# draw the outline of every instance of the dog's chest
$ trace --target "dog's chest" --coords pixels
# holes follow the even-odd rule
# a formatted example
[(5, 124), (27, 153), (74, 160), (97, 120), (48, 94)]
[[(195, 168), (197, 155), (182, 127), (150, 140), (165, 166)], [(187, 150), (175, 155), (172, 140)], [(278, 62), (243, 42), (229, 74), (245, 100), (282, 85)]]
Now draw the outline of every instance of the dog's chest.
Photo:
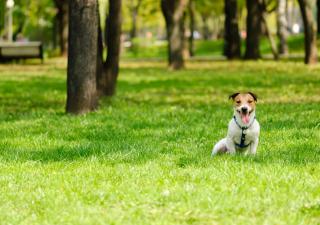
[(244, 139), (244, 144), (247, 145), (249, 144), (254, 140), (255, 136), (255, 135), (252, 129), (241, 130), (240, 128), (235, 130), (234, 131), (233, 136), (232, 138), (235, 143), (239, 144), (241, 143), (241, 139)]

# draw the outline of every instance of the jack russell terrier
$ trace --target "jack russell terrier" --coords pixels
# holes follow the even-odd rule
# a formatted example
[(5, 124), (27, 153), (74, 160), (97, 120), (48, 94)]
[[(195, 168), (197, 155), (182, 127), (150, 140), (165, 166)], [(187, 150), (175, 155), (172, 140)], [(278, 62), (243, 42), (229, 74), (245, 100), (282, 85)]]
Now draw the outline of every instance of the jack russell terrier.
[(236, 153), (236, 151), (247, 151), (246, 154), (255, 154), (257, 149), (259, 139), (260, 127), (258, 122), (255, 117), (255, 112), (257, 97), (254, 93), (250, 92), (245, 93), (235, 93), (229, 96), (229, 99), (232, 99), (234, 104), (234, 113), (233, 117), (229, 123), (227, 137), (222, 139), (217, 143), (215, 145), (212, 151), (212, 157), (218, 153), (222, 152), (226, 152), (232, 154)]

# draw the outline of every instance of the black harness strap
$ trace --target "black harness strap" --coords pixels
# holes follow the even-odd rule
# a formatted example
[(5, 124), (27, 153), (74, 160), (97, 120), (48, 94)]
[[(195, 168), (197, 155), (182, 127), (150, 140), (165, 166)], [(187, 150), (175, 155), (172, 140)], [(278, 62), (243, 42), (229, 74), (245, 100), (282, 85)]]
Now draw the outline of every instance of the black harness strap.
[(246, 134), (244, 132), (245, 129), (242, 128), (241, 139), (240, 140), (240, 144), (236, 143), (235, 143), (237, 147), (241, 148), (245, 148), (249, 146), (250, 144), (245, 145), (245, 138)]
[(253, 120), (249, 126), (245, 127), (241, 127), (241, 126), (237, 121), (235, 116), (233, 117), (235, 122), (237, 125), (241, 130), (241, 135), (240, 144), (236, 143), (234, 144), (238, 147), (241, 148), (245, 148), (249, 146), (250, 144), (250, 143), (246, 145), (245, 144), (245, 138), (246, 134), (243, 132), (246, 130), (251, 127), (251, 126), (253, 123), (255, 119), (255, 116)]

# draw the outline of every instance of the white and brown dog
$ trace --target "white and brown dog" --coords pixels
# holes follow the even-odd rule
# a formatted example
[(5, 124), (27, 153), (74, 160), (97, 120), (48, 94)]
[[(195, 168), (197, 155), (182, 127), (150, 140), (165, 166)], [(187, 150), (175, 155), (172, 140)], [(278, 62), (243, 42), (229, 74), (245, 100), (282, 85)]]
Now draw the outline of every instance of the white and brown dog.
[(222, 152), (226, 152), (232, 154), (236, 153), (236, 151), (247, 151), (248, 154), (255, 154), (257, 149), (259, 139), (260, 127), (258, 122), (255, 117), (255, 112), (257, 97), (254, 93), (250, 92), (245, 93), (235, 93), (229, 96), (229, 99), (232, 99), (234, 103), (234, 115), (229, 123), (227, 137), (222, 139), (217, 143), (215, 145), (212, 151), (212, 157), (218, 153)]

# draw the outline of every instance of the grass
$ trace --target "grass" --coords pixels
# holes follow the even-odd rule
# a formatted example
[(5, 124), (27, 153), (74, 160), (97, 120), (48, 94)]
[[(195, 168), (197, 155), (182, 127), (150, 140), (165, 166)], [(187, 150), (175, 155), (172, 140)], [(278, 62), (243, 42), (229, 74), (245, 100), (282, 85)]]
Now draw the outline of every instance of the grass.
[[(320, 80), (320, 67), (306, 67), (301, 63), (285, 62), (189, 62), (187, 70), (176, 72), (166, 70), (164, 62), (147, 63), (134, 61), (122, 62), (117, 97), (102, 100), (99, 111), (77, 117), (64, 115), (66, 70), (64, 61), (49, 61), (44, 65), (0, 65), (0, 212), (0, 224), (236, 224), (320, 224), (320, 151), (319, 147), (320, 133), (320, 98), (319, 94)], [(255, 91), (259, 97), (257, 116), (262, 128), (258, 154), (254, 157), (223, 155), (210, 159), (210, 154), (214, 143), (226, 134), (226, 126), (232, 115), (231, 105), (226, 96), (239, 89)]]
[[(161, 59), (165, 60), (167, 56), (167, 47), (165, 42), (157, 43), (153, 40), (143, 39), (135, 39), (133, 42), (135, 46), (130, 49), (125, 49), (123, 53), (123, 58), (128, 59), (146, 59), (150, 58), (157, 59)], [(223, 50), (224, 46), (224, 42), (221, 38), (221, 40), (195, 40), (195, 59), (200, 58), (221, 57)], [(289, 53), (297, 58), (297, 55), (302, 58), (299, 60), (303, 60), (304, 52), (304, 39), (303, 35), (293, 35), (289, 37), (287, 43), (288, 43)], [(272, 52), (269, 41), (266, 37), (262, 37), (260, 44), (260, 49), (262, 56), (271, 56)], [(244, 55), (245, 49), (245, 42), (246, 41), (242, 40), (242, 55)], [(318, 44), (318, 48), (320, 48), (320, 41)], [(278, 41), (276, 36), (273, 38)]]

